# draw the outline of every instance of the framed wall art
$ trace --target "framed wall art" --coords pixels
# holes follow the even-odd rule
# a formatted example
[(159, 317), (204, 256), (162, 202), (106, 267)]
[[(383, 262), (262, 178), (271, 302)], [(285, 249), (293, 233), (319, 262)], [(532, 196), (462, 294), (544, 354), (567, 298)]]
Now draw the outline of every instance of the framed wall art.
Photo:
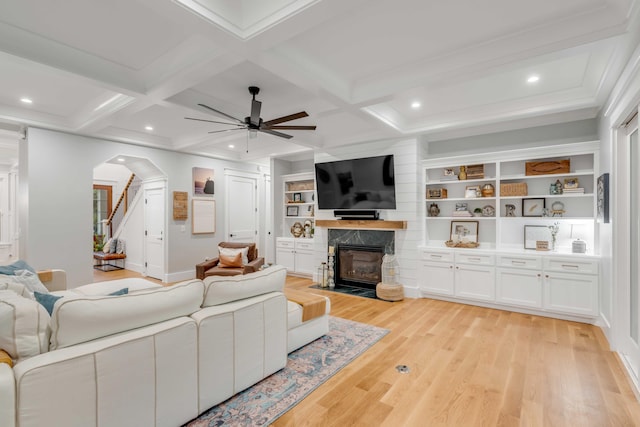
[(469, 242), (478, 243), (479, 221), (451, 221), (450, 240), (454, 242)]
[(212, 169), (203, 168), (197, 167), (192, 167), (193, 187), (193, 192), (194, 196), (205, 196), (209, 195), (213, 196), (214, 192), (214, 180), (213, 182), (214, 170)]
[(542, 217), (544, 212), (545, 206), (545, 198), (530, 198), (528, 199), (522, 199), (522, 216), (527, 217)]
[(192, 234), (200, 234), (215, 233), (215, 201), (212, 199), (192, 199)]
[(602, 223), (609, 223), (609, 173), (604, 173), (598, 177), (597, 182), (597, 188), (596, 192), (597, 200), (597, 209), (596, 214), (597, 222)]
[[(548, 246), (552, 239), (551, 231), (548, 226), (540, 225), (524, 225), (524, 249), (535, 249), (542, 250), (541, 247)], [(540, 242), (547, 242), (546, 245), (538, 243)]]

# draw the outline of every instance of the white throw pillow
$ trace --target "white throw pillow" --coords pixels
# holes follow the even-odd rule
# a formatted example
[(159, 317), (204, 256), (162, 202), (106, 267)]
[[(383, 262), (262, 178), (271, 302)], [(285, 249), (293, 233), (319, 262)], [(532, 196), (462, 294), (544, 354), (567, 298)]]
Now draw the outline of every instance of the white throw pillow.
[(242, 261), (243, 265), (247, 265), (249, 262), (248, 257), (248, 253), (249, 247), (239, 248), (226, 248), (218, 246), (220, 256), (223, 256), (233, 258), (239, 253), (240, 253), (242, 257)]
[(18, 282), (26, 286), (29, 290), (31, 292), (49, 293), (49, 291), (40, 280), (37, 274), (27, 270), (16, 270), (16, 274), (15, 277)]
[(2, 290), (0, 294), (0, 347), (4, 350), (14, 359), (34, 356), (48, 351), (50, 330), (49, 325), (50, 318), (44, 307), (34, 300), (17, 295), (14, 291)]

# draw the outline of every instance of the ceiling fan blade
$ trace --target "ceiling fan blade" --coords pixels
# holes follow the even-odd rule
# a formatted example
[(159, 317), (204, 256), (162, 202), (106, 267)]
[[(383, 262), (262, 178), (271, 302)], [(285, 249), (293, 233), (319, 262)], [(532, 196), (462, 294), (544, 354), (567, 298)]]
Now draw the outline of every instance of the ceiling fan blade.
[(207, 109), (223, 116), (238, 122), (241, 124), (244, 124), (244, 121), (229, 115), (223, 112), (217, 110), (204, 104), (196, 104), (199, 106)]
[(264, 126), (269, 126), (277, 124), (288, 121), (295, 120), (301, 118), (306, 117), (309, 115), (304, 111), (270, 120), (266, 122), (263, 123)]
[(267, 126), (266, 129), (271, 130), (279, 129), (280, 130), (316, 130), (316, 126), (315, 125), (305, 126), (294, 126), (284, 125), (282, 126)]
[(212, 123), (223, 124), (231, 126), (243, 126), (243, 125), (231, 123), (217, 121), (202, 119), (195, 118), (189, 117), (185, 117), (185, 119), (197, 121), (200, 121)]
[(250, 121), (253, 125), (258, 126), (260, 122), (261, 102), (254, 99), (252, 101), (251, 108), (251, 112)]
[(230, 131), (239, 130), (243, 130), (247, 128), (240, 127), (238, 128), (228, 129), (215, 131), (211, 131), (207, 132), (210, 134), (215, 133), (227, 132)]
[(291, 135), (288, 135), (283, 133), (267, 129), (261, 128), (259, 131), (276, 136), (288, 139), (290, 139), (294, 136)]

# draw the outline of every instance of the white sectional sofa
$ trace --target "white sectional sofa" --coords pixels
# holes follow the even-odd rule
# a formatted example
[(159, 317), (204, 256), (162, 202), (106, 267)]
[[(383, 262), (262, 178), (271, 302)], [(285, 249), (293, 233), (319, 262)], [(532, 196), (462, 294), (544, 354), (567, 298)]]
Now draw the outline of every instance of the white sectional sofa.
[[(286, 275), (285, 267), (275, 266), (256, 273), (230, 278), (213, 276), (204, 280), (190, 280), (166, 288), (141, 279), (125, 279), (88, 285), (73, 290), (52, 292), (62, 298), (55, 302), (51, 316), (35, 301), (0, 291), (0, 323), (7, 321), (0, 329), (0, 334), (13, 330), (13, 342), (3, 342), (4, 346), (12, 346), (14, 367), (0, 362), (0, 427), (65, 426), (179, 426), (219, 403), (284, 367), (287, 360), (289, 335), (288, 316), (297, 308), (288, 303), (283, 292)], [(321, 328), (326, 319), (313, 319), (308, 334), (295, 339), (295, 347), (316, 338), (329, 330)], [(120, 296), (106, 295), (126, 287), (130, 293)]]

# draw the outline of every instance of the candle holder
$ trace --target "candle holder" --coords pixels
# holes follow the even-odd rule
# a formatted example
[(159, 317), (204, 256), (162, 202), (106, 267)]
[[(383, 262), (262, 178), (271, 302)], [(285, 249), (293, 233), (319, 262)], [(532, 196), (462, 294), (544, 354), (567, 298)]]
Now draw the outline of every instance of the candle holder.
[(328, 257), (328, 275), (327, 284), (330, 289), (332, 289), (335, 287), (334, 276), (334, 256), (335, 256), (333, 252), (329, 252)]

